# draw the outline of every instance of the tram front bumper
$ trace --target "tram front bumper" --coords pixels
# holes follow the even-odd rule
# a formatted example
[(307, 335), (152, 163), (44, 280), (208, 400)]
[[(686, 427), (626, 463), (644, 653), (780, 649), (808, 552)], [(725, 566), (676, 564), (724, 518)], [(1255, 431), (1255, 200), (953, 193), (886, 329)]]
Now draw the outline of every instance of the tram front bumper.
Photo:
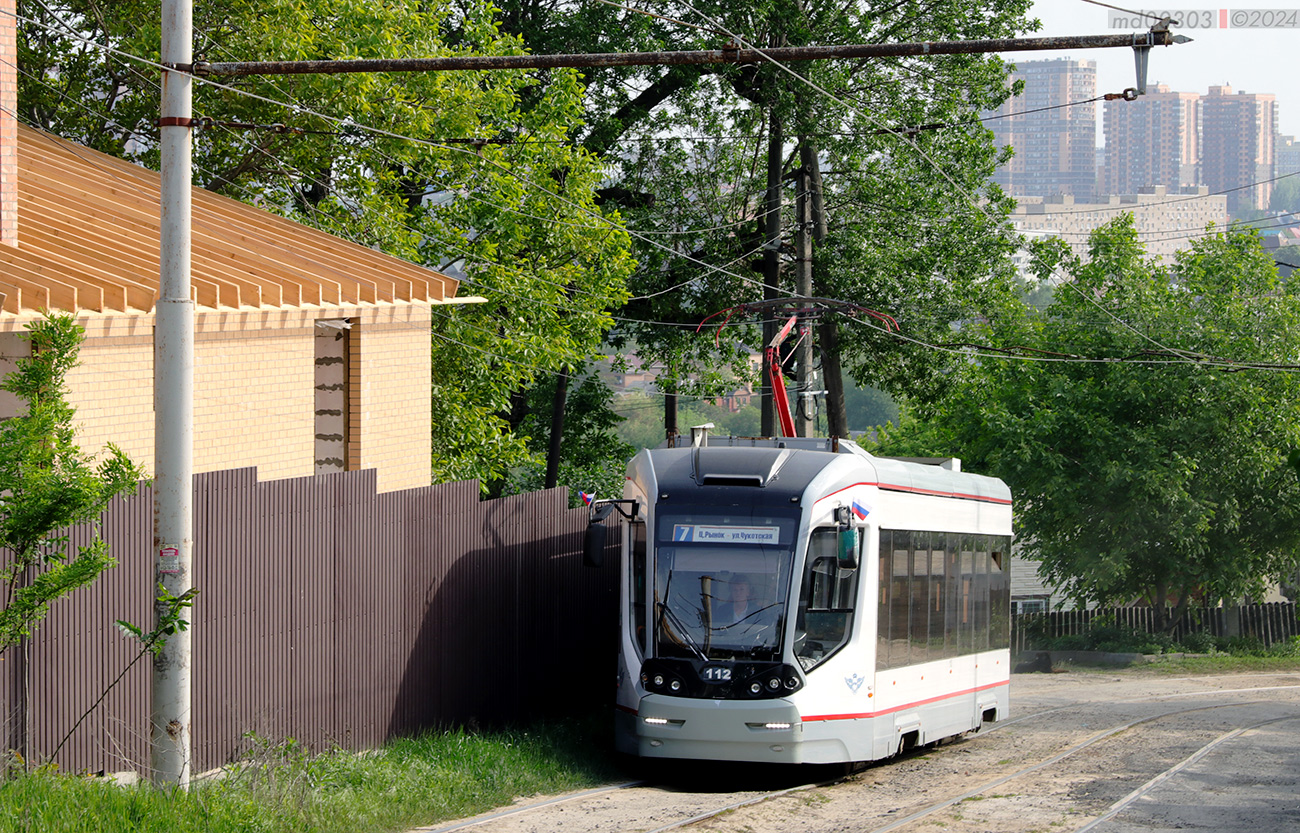
[(620, 749), (645, 757), (785, 763), (802, 763), (822, 760), (832, 750), (810, 749), (803, 736), (803, 727), (798, 710), (790, 701), (783, 699), (752, 701), (688, 699), (651, 694), (641, 699), (637, 714), (620, 713)]

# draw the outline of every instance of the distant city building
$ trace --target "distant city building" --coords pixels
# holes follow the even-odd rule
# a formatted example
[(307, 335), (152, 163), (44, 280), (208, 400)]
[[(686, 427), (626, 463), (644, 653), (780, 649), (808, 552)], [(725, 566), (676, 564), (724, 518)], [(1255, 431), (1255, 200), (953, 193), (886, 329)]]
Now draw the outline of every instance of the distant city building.
[(1300, 144), (1295, 137), (1286, 135), (1278, 135), (1275, 140), (1275, 149), (1274, 176), (1278, 177), (1292, 175), (1300, 172)]
[(1227, 196), (1209, 194), (1208, 188), (1192, 186), (1175, 189), (1155, 186), (1144, 188), (1137, 194), (1110, 197), (1104, 202), (1082, 203), (1067, 195), (1045, 198), (1020, 198), (1011, 218), (1016, 228), (1033, 236), (1051, 235), (1060, 237), (1077, 255), (1086, 256), (1089, 234), (1127, 211), (1133, 214), (1135, 227), (1148, 255), (1170, 257), (1176, 250), (1189, 248), (1191, 240), (1203, 234), (1208, 224), (1222, 225), (1227, 219)]
[(994, 179), (1008, 194), (1047, 197), (1064, 193), (1088, 199), (1096, 192), (1096, 161), (1095, 157), (1097, 108), (1095, 102), (1097, 83), (1096, 63), (1090, 60), (1054, 59), (1020, 63), (1010, 77), (1012, 81), (1025, 81), (1023, 94), (1007, 100), (988, 124), (999, 146), (1010, 145), (1016, 153), (1010, 162), (995, 174)]
[(1274, 145), (1276, 114), (1276, 100), (1273, 94), (1248, 94), (1224, 85), (1209, 88), (1209, 93), (1201, 99), (1202, 148), (1201, 153), (1201, 182), (1215, 193), (1226, 193), (1229, 212), (1235, 216), (1246, 210), (1267, 208), (1270, 200), (1274, 165)]
[(1116, 100), (1105, 102), (1104, 109), (1105, 162), (1098, 178), (1101, 192), (1105, 194), (1136, 194), (1145, 186), (1163, 186), (1174, 189), (1198, 184), (1197, 163), (1199, 159), (1198, 93), (1172, 92), (1167, 85), (1155, 84), (1135, 101)]

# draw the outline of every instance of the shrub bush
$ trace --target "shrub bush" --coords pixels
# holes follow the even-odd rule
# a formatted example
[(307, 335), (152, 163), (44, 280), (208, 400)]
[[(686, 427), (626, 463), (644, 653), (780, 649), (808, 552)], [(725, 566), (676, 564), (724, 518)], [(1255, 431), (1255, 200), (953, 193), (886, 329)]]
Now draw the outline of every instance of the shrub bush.
[(1215, 653), (1220, 649), (1219, 640), (1208, 632), (1200, 631), (1184, 635), (1180, 642), (1184, 652), (1206, 654)]

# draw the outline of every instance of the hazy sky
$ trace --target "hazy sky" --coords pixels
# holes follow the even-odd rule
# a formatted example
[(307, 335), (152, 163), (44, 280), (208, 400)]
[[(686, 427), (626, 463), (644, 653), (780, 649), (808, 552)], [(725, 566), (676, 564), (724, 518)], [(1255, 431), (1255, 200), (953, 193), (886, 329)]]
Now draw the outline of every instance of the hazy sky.
[[(1111, 5), (1138, 11), (1192, 12), (1175, 31), (1193, 38), (1191, 43), (1151, 49), (1147, 84), (1165, 83), (1173, 90), (1206, 94), (1209, 86), (1228, 84), (1236, 91), (1276, 94), (1278, 103), (1278, 132), (1300, 136), (1300, 92), (1297, 87), (1300, 63), (1300, 0), (1247, 0), (1241, 3), (1184, 2), (1178, 5), (1158, 6), (1127, 0), (1112, 0)], [(1080, 0), (1035, 0), (1032, 13), (1043, 23), (1038, 36), (1096, 35), (1149, 30), (1149, 25), (1110, 28), (1112, 10)], [(1066, 57), (1095, 60), (1098, 71), (1098, 94), (1121, 91), (1136, 84), (1133, 49), (1112, 48), (1056, 52), (1024, 52), (1004, 55), (1011, 62)], [(1267, 16), (1247, 10), (1283, 10), (1282, 14), (1272, 15), (1297, 28), (1241, 28), (1233, 23), (1253, 20), (1264, 24)], [(1215, 28), (1192, 27), (1192, 21), (1212, 24)], [(1099, 123), (1103, 104), (1098, 104)], [(1228, 28), (1217, 28), (1225, 20)]]

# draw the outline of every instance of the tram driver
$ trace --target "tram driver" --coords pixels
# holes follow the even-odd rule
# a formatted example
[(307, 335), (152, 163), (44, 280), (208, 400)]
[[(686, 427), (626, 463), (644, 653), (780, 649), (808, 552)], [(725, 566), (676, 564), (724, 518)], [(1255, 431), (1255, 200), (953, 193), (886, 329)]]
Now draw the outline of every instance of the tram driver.
[(772, 638), (773, 630), (780, 624), (779, 605), (756, 591), (755, 584), (748, 575), (738, 573), (733, 575), (728, 582), (728, 601), (723, 603), (715, 622), (725, 635), (722, 640), (743, 644), (766, 643)]

